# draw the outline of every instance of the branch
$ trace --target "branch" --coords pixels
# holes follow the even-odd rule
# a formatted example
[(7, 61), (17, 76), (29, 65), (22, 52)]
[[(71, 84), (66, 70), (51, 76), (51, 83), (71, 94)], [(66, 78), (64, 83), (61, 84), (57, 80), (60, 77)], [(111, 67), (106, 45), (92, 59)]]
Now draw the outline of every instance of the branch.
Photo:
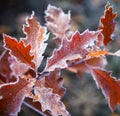
[(25, 101), (24, 100), (23, 104), (32, 110), (36, 112), (42, 116), (48, 116), (42, 112), (34, 107), (34, 106), (31, 105)]

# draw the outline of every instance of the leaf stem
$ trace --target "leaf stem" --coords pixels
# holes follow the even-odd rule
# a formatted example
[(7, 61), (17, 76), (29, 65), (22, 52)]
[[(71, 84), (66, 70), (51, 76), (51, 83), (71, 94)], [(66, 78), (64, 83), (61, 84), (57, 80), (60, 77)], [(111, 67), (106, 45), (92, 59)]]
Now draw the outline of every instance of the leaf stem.
[(31, 105), (25, 101), (22, 103), (29, 108), (36, 112), (42, 116), (48, 116), (42, 112), (34, 107), (34, 106)]

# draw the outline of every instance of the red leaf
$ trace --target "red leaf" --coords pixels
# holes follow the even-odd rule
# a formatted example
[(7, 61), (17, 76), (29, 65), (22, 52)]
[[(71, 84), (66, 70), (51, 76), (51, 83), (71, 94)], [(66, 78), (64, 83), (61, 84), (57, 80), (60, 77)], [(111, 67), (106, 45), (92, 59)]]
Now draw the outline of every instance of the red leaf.
[(28, 66), (24, 65), (26, 64), (21, 63), (15, 59), (11, 58), (13, 59), (9, 59), (9, 60), (11, 63), (10, 67), (12, 72), (11, 74), (15, 76), (19, 76), (17, 77), (22, 76), (29, 70)]
[(34, 97), (34, 101), (36, 101), (40, 102), (42, 111), (45, 112), (43, 111), (49, 110), (51, 112), (52, 116), (56, 116), (60, 115), (65, 116), (69, 116), (69, 114), (66, 110), (64, 104), (60, 101), (61, 97), (65, 93), (65, 89), (62, 86), (63, 81), (62, 78), (57, 77), (59, 76), (59, 70), (56, 69), (55, 71), (50, 73), (46, 76), (42, 78), (41, 78), (38, 80), (37, 81), (35, 85), (34, 91), (35, 95)]
[(30, 45), (26, 46), (25, 46), (23, 41), (18, 42), (16, 39), (11, 37), (4, 34), (3, 36), (5, 45), (5, 49), (6, 48), (11, 51), (9, 52), (14, 56), (15, 56), (17, 60), (23, 63), (28, 64), (28, 66), (33, 67), (31, 68), (35, 68), (35, 65), (32, 61), (34, 56), (31, 56), (30, 53), (31, 46)]
[(47, 65), (45, 70), (47, 71), (51, 71), (55, 69), (56, 68), (66, 68), (67, 66), (66, 61), (69, 60), (73, 60), (78, 58), (82, 58), (86, 56), (89, 53), (90, 49), (90, 45), (92, 50), (94, 43), (95, 40), (97, 40), (97, 37), (100, 33), (100, 31), (95, 31), (97, 32), (91, 31), (86, 30), (84, 33), (80, 34), (78, 31), (76, 32), (75, 33), (70, 40), (69, 40), (65, 38), (63, 38), (63, 41), (60, 48), (56, 50), (56, 48), (53, 53), (53, 54), (48, 60)]
[(99, 68), (92, 68), (92, 73), (95, 80), (97, 84), (97, 86), (101, 88), (103, 93), (104, 94), (107, 99), (108, 97), (109, 105), (112, 111), (114, 111), (116, 105), (119, 104), (120, 106), (120, 83), (119, 85), (120, 80), (116, 80), (116, 79), (111, 77), (111, 72), (106, 71)]
[(110, 5), (108, 2), (105, 8), (104, 18), (103, 16), (100, 20), (102, 24), (100, 24), (99, 29), (102, 29), (102, 33), (104, 36), (104, 44), (106, 45), (112, 40), (111, 35), (114, 31), (115, 27), (115, 23), (116, 24), (114, 20), (116, 18), (117, 14), (115, 13), (113, 13), (113, 9), (111, 5), (110, 7)]
[(12, 77), (12, 73), (11, 75), (12, 71), (10, 67), (11, 63), (9, 61), (10, 56), (11, 57), (8, 52), (9, 51), (4, 51), (0, 57), (0, 80), (4, 82), (5, 83), (12, 82), (16, 81), (16, 79), (13, 75)]
[(25, 79), (20, 78), (19, 81), (13, 83), (5, 84), (1, 84), (0, 87), (0, 112), (1, 116), (6, 116), (17, 115), (17, 114), (20, 110), (20, 108), (24, 99), (29, 88), (29, 86), (30, 82), (25, 80)]
[(22, 39), (25, 43), (26, 45), (31, 44), (31, 49), (30, 53), (34, 55), (33, 60), (35, 64), (35, 67), (38, 68), (41, 63), (41, 62), (43, 58), (42, 54), (43, 54), (47, 46), (47, 43), (43, 43), (48, 39), (49, 34), (45, 34), (47, 33), (47, 31), (46, 27), (42, 27), (37, 21), (34, 16), (34, 13), (33, 13), (30, 18), (27, 19), (26, 24), (25, 26), (24, 24), (23, 30), (26, 35), (26, 38), (22, 38)]
[(61, 8), (58, 8), (54, 6), (50, 5), (48, 5), (46, 12), (45, 10), (46, 17), (45, 15), (46, 23), (46, 24), (49, 29), (49, 30), (57, 37), (53, 38), (57, 40), (57, 42), (61, 42), (62, 39), (65, 34), (67, 37), (68, 38), (70, 38), (72, 34), (71, 30), (70, 32), (71, 24), (71, 16), (69, 11), (68, 14), (65, 14), (62, 10)]
[(38, 83), (41, 83), (41, 80), (44, 81), (44, 86), (48, 88), (52, 88), (53, 89), (53, 93), (57, 94), (61, 96), (63, 96), (65, 93), (65, 89), (66, 88), (62, 87), (63, 82), (63, 78), (60, 77), (60, 71), (57, 69), (53, 70), (55, 71), (49, 73), (48, 75), (43, 78), (38, 80), (36, 84), (37, 85), (41, 85)]
[(52, 72), (47, 76), (45, 78), (45, 86), (49, 88), (52, 88), (53, 89), (53, 93), (58, 94), (61, 96), (63, 96), (65, 93), (65, 88), (62, 87), (63, 82), (63, 78), (59, 77), (60, 75), (59, 69), (58, 71), (56, 68), (56, 70)]
[(65, 108), (64, 104), (60, 101), (60, 98), (62, 98), (58, 95), (53, 93), (52, 90), (52, 89), (44, 87), (35, 87), (35, 92), (34, 90), (36, 97), (35, 95), (34, 101), (39, 101), (41, 103), (41, 107), (43, 112), (47, 110), (49, 110), (51, 112), (52, 116), (60, 116), (58, 115), (67, 116), (71, 116), (69, 114)]

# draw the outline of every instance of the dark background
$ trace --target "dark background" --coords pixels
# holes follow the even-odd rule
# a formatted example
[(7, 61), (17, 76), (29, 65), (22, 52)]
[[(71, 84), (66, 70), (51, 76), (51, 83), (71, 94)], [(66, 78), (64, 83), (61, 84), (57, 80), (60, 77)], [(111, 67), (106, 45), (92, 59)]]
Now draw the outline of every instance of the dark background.
[[(107, 0), (0, 0), (0, 54), (3, 50), (2, 46), (3, 42), (2, 33), (5, 33), (15, 37), (19, 39), (21, 37), (25, 36), (22, 31), (22, 26), (25, 22), (25, 18), (31, 14), (32, 14), (32, 11), (35, 11), (35, 15), (42, 25), (45, 25), (44, 15), (44, 10), (46, 10), (48, 4), (51, 4), (62, 8), (66, 13), (70, 10), (71, 11), (72, 21), (72, 30), (79, 29), (80, 32), (82, 32), (86, 29), (93, 30), (97, 30), (99, 22), (100, 17), (103, 15), (104, 11), (104, 7), (107, 2)], [(75, 74), (68, 71), (63, 71), (62, 75), (65, 81), (64, 85), (67, 89), (67, 92), (63, 99), (64, 103), (65, 103), (66, 107), (71, 114), (73, 116), (120, 116), (120, 110), (118, 107), (113, 114), (108, 107), (107, 101), (104, 97), (100, 89), (99, 91), (96, 86), (94, 81), (90, 75), (84, 73), (84, 77), (80, 79)], [(114, 9), (114, 11), (117, 11), (118, 15), (117, 20), (116, 18), (117, 24), (115, 31), (114, 39), (113, 41), (108, 47), (111, 51), (115, 51), (120, 48), (120, 0), (109, 0), (109, 2), (113, 5)], [(107, 66), (106, 65), (106, 69), (111, 70), (113, 71), (113, 75), (120, 79), (120, 58), (118, 57), (107, 57), (108, 62), (109, 62)], [(32, 110), (28, 108), (27, 108), (23, 103), (21, 113), (20, 111), (19, 116), (40, 116), (39, 114)], [(51, 49), (50, 46), (48, 49), (52, 50)]]

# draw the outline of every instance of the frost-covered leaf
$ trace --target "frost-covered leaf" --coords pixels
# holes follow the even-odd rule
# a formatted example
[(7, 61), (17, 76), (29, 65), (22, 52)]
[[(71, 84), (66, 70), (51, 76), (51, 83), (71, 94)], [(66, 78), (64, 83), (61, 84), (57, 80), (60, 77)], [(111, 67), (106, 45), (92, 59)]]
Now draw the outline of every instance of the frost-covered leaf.
[(9, 58), (12, 56), (10, 56), (8, 51), (4, 51), (0, 57), (0, 80), (4, 82), (5, 83), (16, 81), (16, 78), (15, 77), (11, 75), (12, 71), (10, 67), (11, 63), (9, 62)]
[(26, 25), (24, 25), (23, 31), (26, 35), (26, 38), (21, 38), (19, 42), (16, 39), (6, 35), (5, 34), (3, 35), (5, 46), (8, 50), (10, 50), (12, 55), (16, 57), (16, 59), (23, 63), (27, 64), (28, 65), (33, 68), (37, 69), (39, 66), (43, 58), (42, 54), (44, 53), (45, 49), (47, 46), (47, 44), (45, 42), (48, 38), (47, 30), (46, 27), (42, 27), (37, 21), (34, 16), (34, 12), (28, 20), (27, 18)]
[(4, 34), (3, 36), (4, 40), (5, 46), (6, 49), (10, 50), (10, 53), (14, 56), (15, 56), (16, 59), (21, 62), (24, 63), (33, 68), (35, 68), (35, 65), (32, 60), (33, 60), (33, 56), (30, 55), (30, 52), (31, 48), (30, 44), (26, 46), (25, 46), (23, 41), (18, 42), (16, 39)]
[[(0, 75), (3, 77), (5, 77), (5, 80), (3, 81), (6, 81), (6, 77), (10, 76), (11, 71), (10, 66), (10, 62), (9, 64), (8, 57), (10, 56), (8, 52), (9, 51), (4, 51), (0, 57)], [(0, 77), (0, 79), (1, 79), (1, 78)]]
[(29, 86), (30, 82), (25, 80), (24, 78), (19, 78), (18, 81), (17, 81), (13, 83), (1, 84), (0, 87), (0, 115), (3, 116), (11, 116), (15, 115), (13, 116), (18, 115), (16, 114), (20, 111), (22, 103), (24, 99), (29, 88)]
[(45, 78), (45, 86), (49, 88), (52, 88), (53, 89), (53, 93), (58, 94), (61, 96), (63, 96), (65, 93), (65, 89), (66, 88), (62, 87), (63, 83), (63, 78), (60, 77), (60, 73), (59, 70), (56, 69), (56, 70), (52, 72), (47, 76)]
[(117, 15), (117, 14), (113, 12), (113, 8), (112, 7), (108, 2), (105, 8), (104, 16), (100, 19), (101, 23), (99, 27), (99, 29), (102, 29), (102, 33), (104, 37), (104, 44), (107, 45), (108, 45), (108, 43), (112, 40), (111, 36), (114, 31), (116, 22), (115, 23), (115, 19)]
[(36, 85), (40, 86), (39, 85), (40, 82), (41, 84), (41, 80), (44, 81), (44, 86), (48, 88), (52, 88), (53, 89), (53, 93), (57, 94), (61, 96), (63, 96), (65, 93), (65, 89), (66, 88), (62, 87), (63, 82), (63, 78), (60, 77), (60, 70), (56, 69), (52, 72), (51, 72), (43, 78), (38, 80), (36, 83)]
[(45, 77), (39, 78), (35, 84), (34, 91), (35, 95), (34, 97), (34, 101), (39, 101), (41, 105), (41, 108), (43, 112), (47, 110), (49, 110), (51, 112), (52, 116), (56, 116), (60, 115), (65, 116), (69, 116), (69, 114), (66, 110), (64, 105), (61, 100), (60, 100), (62, 96), (63, 96), (65, 92), (65, 88), (62, 87), (63, 80), (60, 76), (60, 73), (58, 69), (54, 70), (56, 71), (51, 72), (47, 75)]
[(11, 71), (11, 75), (16, 76), (22, 76), (29, 70), (28, 66), (24, 65), (26, 64), (21, 63), (18, 61), (13, 57), (11, 58), (9, 58), (9, 62), (11, 63), (10, 68), (12, 72)]
[(59, 49), (55, 49), (52, 56), (48, 59), (47, 65), (45, 70), (47, 71), (51, 71), (55, 69), (56, 68), (66, 68), (67, 66), (67, 65), (66, 61), (69, 60), (73, 60), (78, 58), (82, 58), (86, 56), (89, 52), (91, 48), (92, 49), (94, 45), (95, 40), (97, 40), (98, 35), (102, 32), (100, 31), (91, 31), (87, 30), (81, 34), (77, 31), (74, 33), (70, 40), (69, 40), (65, 37), (64, 37), (61, 45)]
[(62, 103), (60, 99), (62, 98), (57, 94), (54, 94), (51, 88), (47, 88), (43, 86), (40, 87), (35, 87), (34, 91), (36, 96), (35, 95), (34, 101), (39, 101), (41, 105), (42, 110), (43, 112), (47, 110), (49, 110), (51, 112), (52, 116), (70, 116), (70, 115), (65, 108), (64, 104)]
[(35, 67), (38, 68), (41, 63), (41, 62), (43, 58), (42, 54), (43, 54), (47, 46), (47, 42), (46, 44), (45, 42), (48, 38), (49, 35), (45, 33), (47, 33), (47, 31), (46, 27), (41, 26), (34, 16), (34, 13), (33, 13), (30, 18), (27, 19), (26, 24), (25, 26), (24, 24), (23, 31), (26, 35), (26, 38), (21, 38), (25, 43), (26, 45), (31, 44), (31, 50), (30, 52), (33, 56), (34, 54), (33, 60), (35, 64)]
[(94, 79), (96, 82), (97, 86), (101, 88), (103, 93), (108, 100), (109, 101), (109, 105), (111, 110), (114, 111), (116, 105), (119, 104), (120, 106), (120, 80), (114, 79), (116, 78), (111, 77), (111, 72), (109, 72), (105, 70), (103, 70), (99, 68), (92, 68), (91, 71), (92, 69), (92, 74), (94, 78)]
[(65, 34), (67, 37), (68, 38), (70, 38), (72, 34), (71, 30), (70, 32), (71, 24), (71, 16), (69, 11), (68, 14), (65, 14), (61, 8), (58, 8), (54, 6), (50, 5), (48, 5), (46, 12), (45, 10), (46, 17), (45, 15), (46, 23), (46, 24), (48, 28), (56, 37), (53, 39), (57, 39), (58, 42), (61, 42), (61, 40)]

